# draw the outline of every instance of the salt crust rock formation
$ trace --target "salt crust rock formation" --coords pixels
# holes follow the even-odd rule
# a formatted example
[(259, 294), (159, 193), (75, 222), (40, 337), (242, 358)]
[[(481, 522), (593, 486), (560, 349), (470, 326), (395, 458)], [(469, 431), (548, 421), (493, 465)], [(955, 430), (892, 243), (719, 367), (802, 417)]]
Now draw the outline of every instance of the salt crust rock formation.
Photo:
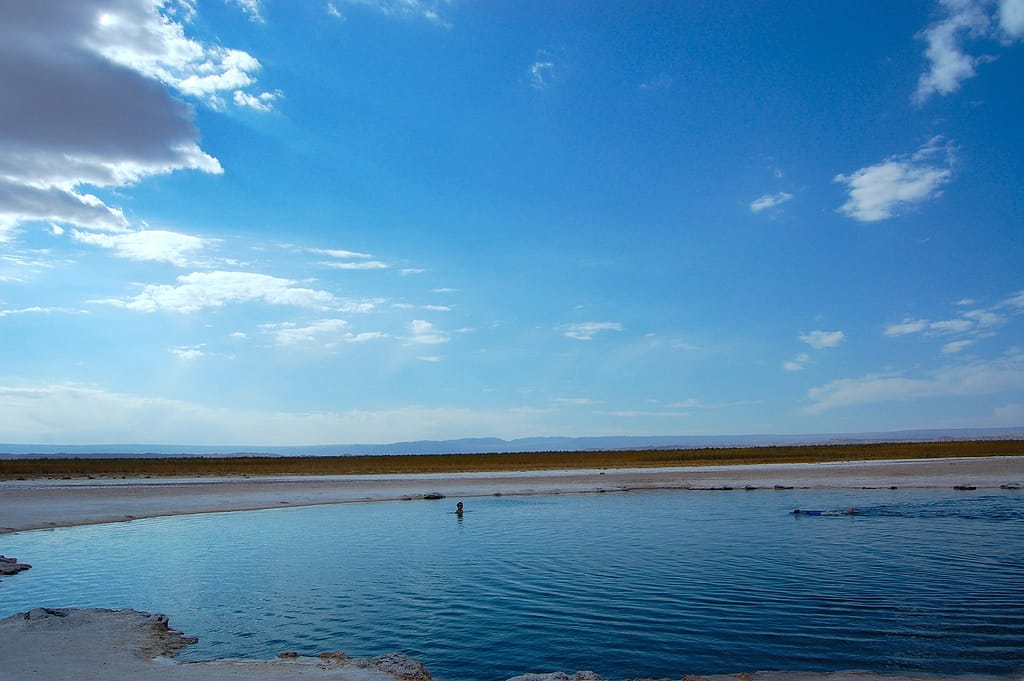
[[(122, 681), (126, 679), (153, 681), (288, 681), (315, 679), (322, 681), (432, 681), (425, 666), (400, 653), (390, 653), (371, 658), (350, 658), (342, 652), (327, 652), (313, 658), (283, 652), (277, 660), (258, 661), (232, 660), (179, 664), (171, 659), (178, 650), (197, 641), (170, 627), (166, 616), (130, 610), (40, 608), (0, 620), (0, 681), (34, 679), (49, 681)], [(683, 681), (1008, 681), (994, 677), (946, 677), (930, 675), (883, 675), (859, 671), (825, 673), (801, 672), (763, 672), (705, 676), (682, 676)], [(517, 676), (507, 681), (608, 681), (590, 670), (573, 673), (555, 672)], [(634, 679), (625, 681), (680, 681), (672, 679)]]
[(326, 653), (314, 658), (285, 653), (280, 659), (266, 661), (224, 660), (194, 663), (178, 663), (171, 660), (177, 651), (197, 640), (171, 628), (166, 616), (131, 610), (39, 608), (0, 620), (0, 681), (43, 678), (47, 681), (121, 681), (125, 679), (144, 679), (148, 681), (221, 681), (244, 679), (254, 681), (290, 681), (294, 679), (317, 679), (327, 681), (432, 681), (423, 665), (400, 653), (390, 653), (371, 658), (350, 658), (343, 653)]

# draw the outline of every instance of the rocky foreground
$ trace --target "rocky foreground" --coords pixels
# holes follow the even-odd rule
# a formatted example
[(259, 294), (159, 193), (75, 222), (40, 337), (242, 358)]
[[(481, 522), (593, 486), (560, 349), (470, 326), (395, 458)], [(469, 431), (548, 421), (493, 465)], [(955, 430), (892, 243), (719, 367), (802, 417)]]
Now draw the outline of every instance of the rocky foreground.
[[(169, 627), (167, 616), (129, 610), (39, 608), (0, 620), (0, 680), (44, 679), (48, 681), (120, 681), (138, 679), (149, 681), (292, 681), (298, 679), (316, 679), (324, 681), (432, 681), (429, 672), (422, 664), (401, 653), (390, 653), (370, 658), (351, 658), (341, 652), (327, 652), (313, 658), (286, 652), (269, 661), (229, 660), (189, 663), (173, 661), (174, 653), (197, 640)], [(684, 676), (681, 681), (936, 681), (940, 677), (921, 675), (894, 676), (853, 671), (822, 674), (799, 672), (763, 672), (710, 676)], [(517, 676), (508, 681), (607, 681), (594, 672), (580, 671), (573, 674), (558, 672)], [(972, 681), (983, 681), (982, 677), (970, 677)]]

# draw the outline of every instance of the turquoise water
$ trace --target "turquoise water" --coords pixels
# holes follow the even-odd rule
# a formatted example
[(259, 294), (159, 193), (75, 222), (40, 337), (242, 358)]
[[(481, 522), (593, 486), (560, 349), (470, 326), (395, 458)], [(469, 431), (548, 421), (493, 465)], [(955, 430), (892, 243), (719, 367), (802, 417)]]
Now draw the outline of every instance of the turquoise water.
[[(1024, 670), (1024, 496), (1019, 492), (758, 490), (642, 492), (464, 499), (468, 512), (460, 519), (450, 512), (456, 500), (365, 503), (165, 518), (1, 536), (0, 551), (35, 566), (0, 583), (0, 617), (39, 606), (128, 607), (169, 614), (171, 625), (201, 638), (181, 658), (271, 657), (286, 649), (308, 654), (337, 649), (359, 657), (397, 649), (423, 662), (438, 681), (485, 681), (531, 671), (592, 669), (608, 678), (657, 677), (778, 669), (830, 671), (856, 668), (884, 672), (1019, 674)], [(857, 506), (857, 516), (792, 516), (791, 509), (843, 509)]]

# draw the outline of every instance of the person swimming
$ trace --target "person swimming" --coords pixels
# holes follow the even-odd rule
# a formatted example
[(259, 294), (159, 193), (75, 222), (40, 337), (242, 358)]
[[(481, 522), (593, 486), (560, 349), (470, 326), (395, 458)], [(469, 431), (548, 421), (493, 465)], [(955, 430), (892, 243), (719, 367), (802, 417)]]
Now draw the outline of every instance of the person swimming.
[(462, 517), (464, 512), (463, 505), (463, 501), (462, 503), (461, 501), (457, 503), (455, 512), (454, 512), (457, 516)]

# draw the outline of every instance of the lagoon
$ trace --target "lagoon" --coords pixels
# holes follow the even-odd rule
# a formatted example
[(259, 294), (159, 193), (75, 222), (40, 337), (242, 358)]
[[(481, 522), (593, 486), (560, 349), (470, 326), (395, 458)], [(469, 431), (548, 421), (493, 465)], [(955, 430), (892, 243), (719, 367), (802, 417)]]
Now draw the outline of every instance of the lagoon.
[[(0, 584), (0, 617), (35, 607), (130, 607), (168, 614), (173, 625), (201, 639), (179, 656), (186, 661), (231, 657), (269, 658), (284, 650), (313, 655), (328, 649), (364, 656), (397, 649), (424, 663), (439, 681), (502, 679), (530, 671), (591, 669), (610, 679), (741, 672), (765, 669), (1015, 675), (1024, 671), (1024, 501), (1020, 491), (887, 490), (761, 490), (753, 491), (661, 491), (466, 498), (467, 511), (461, 520), (451, 512), (456, 499), (379, 502), (194, 515), (20, 533), (0, 537), (0, 553), (17, 556), (35, 567)], [(857, 507), (856, 516), (793, 516), (793, 508), (842, 509)]]

